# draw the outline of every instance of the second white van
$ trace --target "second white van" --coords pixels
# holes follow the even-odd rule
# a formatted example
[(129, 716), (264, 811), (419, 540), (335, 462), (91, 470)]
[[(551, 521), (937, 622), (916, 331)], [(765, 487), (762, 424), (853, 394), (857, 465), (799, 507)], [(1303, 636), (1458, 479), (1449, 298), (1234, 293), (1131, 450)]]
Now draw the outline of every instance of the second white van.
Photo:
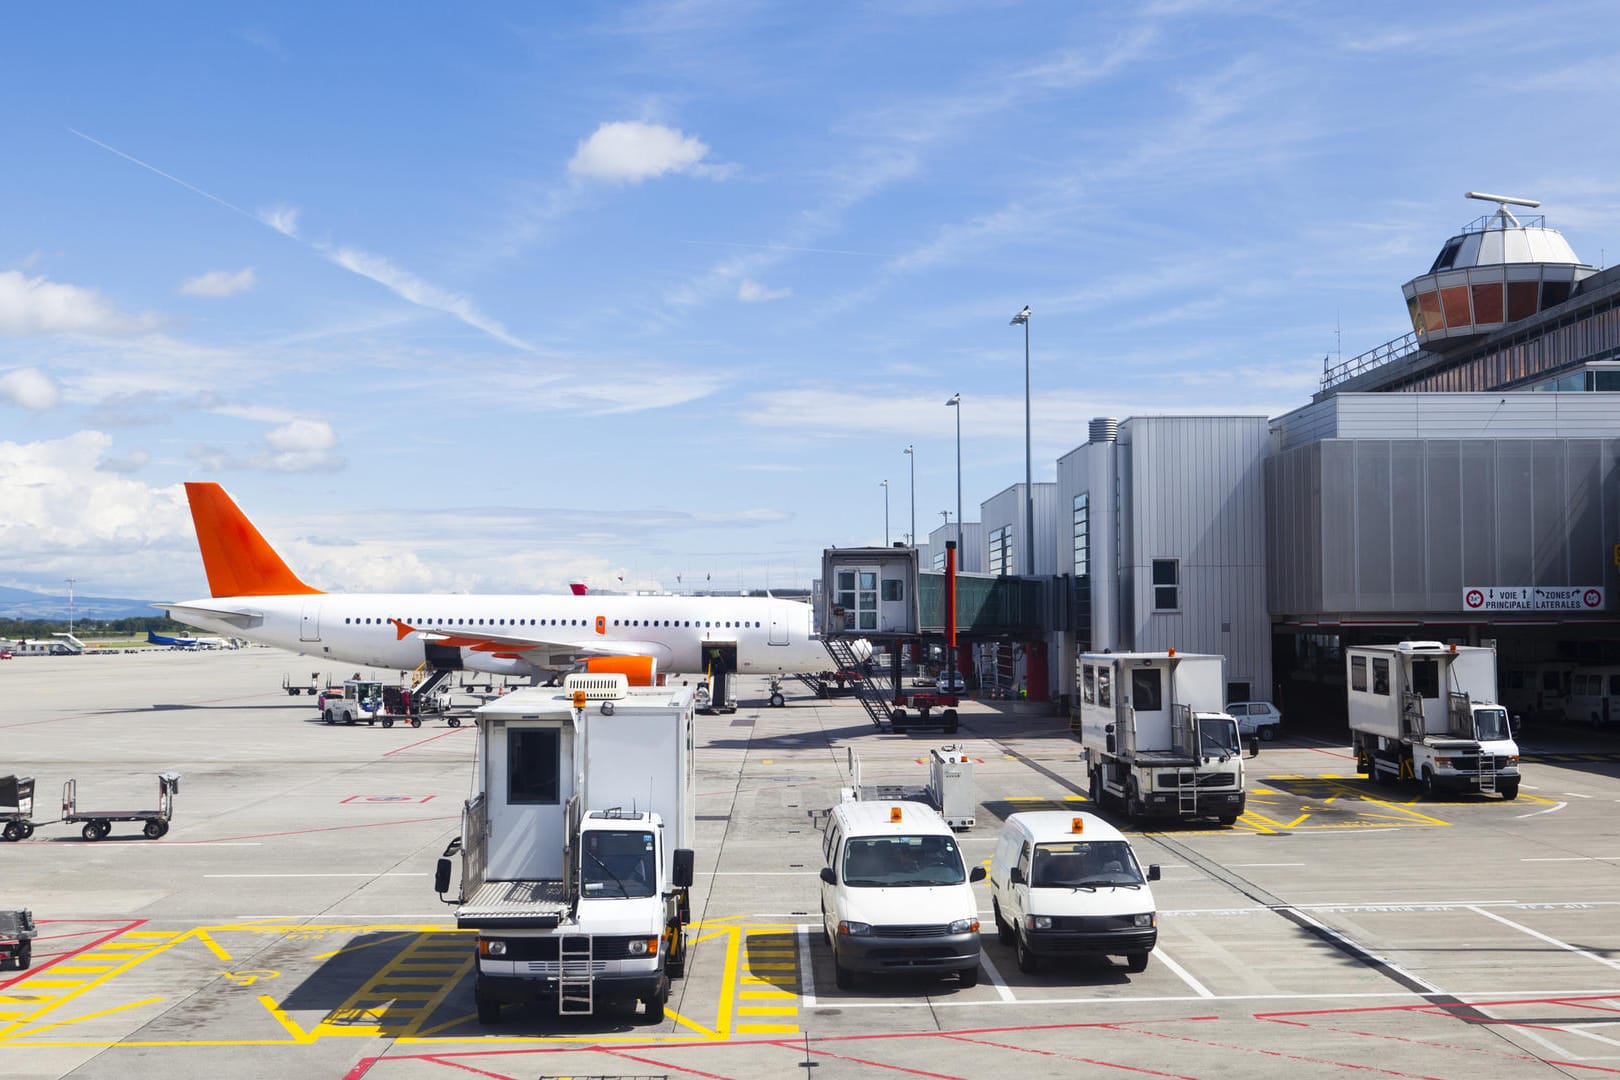
[(937, 811), (921, 803), (901, 801), (856, 801), (840, 803), (829, 815), (823, 842), (826, 864), (820, 873), (823, 932), (832, 951), (838, 988), (853, 989), (858, 973), (956, 973), (963, 988), (977, 985), (981, 952), (977, 902), (971, 884), (986, 877), (982, 865), (967, 871), (955, 835)]
[(1128, 841), (1118, 830), (1094, 814), (1059, 812), (1014, 813), (1007, 819), (994, 853), (990, 873), (992, 903), (999, 941), (1014, 947), (1020, 971), (1036, 972), (1043, 957), (1072, 957), (1082, 955), (1121, 955), (1131, 973), (1144, 971), (1156, 942), (1156, 906), (1148, 881), (1160, 880), (1160, 867), (1150, 864), (1144, 874)]

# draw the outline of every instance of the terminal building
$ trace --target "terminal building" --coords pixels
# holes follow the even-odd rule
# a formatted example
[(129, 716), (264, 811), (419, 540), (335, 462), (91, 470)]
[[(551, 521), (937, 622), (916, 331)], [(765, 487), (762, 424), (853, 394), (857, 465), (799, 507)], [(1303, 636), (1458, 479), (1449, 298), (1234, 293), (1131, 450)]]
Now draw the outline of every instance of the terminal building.
[[(1093, 419), (1086, 442), (1058, 459), (1056, 483), (1034, 484), (1035, 564), (1025, 567), (1024, 484), (1015, 484), (980, 505), (980, 519), (963, 538), (962, 565), (976, 574), (1038, 578), (1051, 597), (1031, 622), (979, 647), (980, 665), (996, 654), (1028, 697), (1074, 702), (1075, 655), (1091, 649), (1215, 652), (1227, 657), (1228, 700), (1275, 700), (1292, 726), (1343, 726), (1343, 646), (1417, 638), (1497, 646), (1503, 702), (1527, 716), (1620, 726), (1620, 642), (1615, 626), (1620, 587), (1620, 290), (1620, 272), (1584, 264), (1527, 200), (1469, 194), (1498, 206), (1445, 241), (1431, 267), (1402, 287), (1412, 332), (1326, 370), (1313, 400), (1282, 416), (1150, 416)], [(930, 562), (942, 566), (945, 541), (957, 539), (954, 521), (929, 535)]]

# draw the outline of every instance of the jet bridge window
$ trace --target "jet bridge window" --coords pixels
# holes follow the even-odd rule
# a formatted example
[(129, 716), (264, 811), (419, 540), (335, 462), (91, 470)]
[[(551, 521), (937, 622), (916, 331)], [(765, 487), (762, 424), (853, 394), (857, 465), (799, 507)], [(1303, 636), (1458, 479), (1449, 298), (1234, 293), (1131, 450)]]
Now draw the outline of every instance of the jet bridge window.
[(508, 782), (507, 800), (509, 805), (538, 804), (554, 805), (559, 803), (560, 753), (560, 732), (556, 729), (527, 728), (508, 730), (507, 751)]

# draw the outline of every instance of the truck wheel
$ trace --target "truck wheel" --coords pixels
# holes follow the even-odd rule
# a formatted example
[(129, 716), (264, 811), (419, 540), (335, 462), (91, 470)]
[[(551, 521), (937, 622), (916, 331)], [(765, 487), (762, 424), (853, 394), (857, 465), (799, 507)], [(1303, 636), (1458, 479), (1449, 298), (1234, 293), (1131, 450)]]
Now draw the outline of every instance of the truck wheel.
[(324, 722), (329, 725), (334, 725), (336, 721), (334, 712), (330, 709), (326, 709), (323, 714)]
[(1422, 797), (1427, 800), (1436, 799), (1438, 791), (1432, 770), (1425, 766), (1421, 778), (1421, 787)]
[(499, 1002), (484, 997), (475, 993), (475, 1004), (479, 1025), (492, 1026), (501, 1024), (501, 1007)]
[(385, 718), (382, 722), (383, 729), (391, 729), (394, 722), (392, 718)]
[(1268, 725), (1261, 728), (1259, 733), (1261, 740), (1267, 742), (1274, 741), (1277, 737), (1278, 730), (1276, 725)]
[(945, 727), (946, 734), (956, 734), (959, 729), (959, 724), (957, 710), (953, 708), (947, 708), (941, 714)]
[(1519, 783), (1516, 781), (1499, 783), (1498, 789), (1502, 797), (1506, 801), (1511, 801), (1516, 799), (1519, 791)]
[(22, 830), (22, 839), (26, 840), (32, 835), (35, 830), (35, 826), (30, 822), (20, 822)]
[(785, 704), (785, 696), (779, 692), (773, 692), (770, 696), (769, 702), (771, 707), (783, 707)]
[(898, 731), (906, 722), (907, 718), (906, 709), (897, 707), (891, 710), (889, 718), (893, 729)]
[(1127, 955), (1127, 970), (1132, 973), (1139, 973), (1145, 971), (1148, 965), (1150, 952), (1135, 952)]
[(105, 834), (102, 830), (99, 822), (91, 821), (85, 824), (81, 831), (82, 837), (87, 841), (99, 841)]
[(420, 728), (422, 722), (420, 717), (412, 717), (409, 725), (413, 728)]
[(1034, 974), (1040, 969), (1039, 957), (1030, 949), (1022, 934), (1017, 934), (1015, 938), (1015, 953), (1018, 969), (1025, 974)]
[(31, 942), (27, 941), (22, 941), (19, 946), (14, 961), (15, 967), (19, 970), (27, 970), (31, 964)]
[(22, 840), (24, 835), (22, 826), (20, 822), (14, 820), (7, 822), (1, 834), (6, 842), (14, 842)]
[(962, 969), (959, 973), (960, 986), (965, 989), (974, 987), (978, 984), (979, 978), (979, 967), (976, 963), (973, 967)]
[(851, 969), (844, 967), (838, 957), (835, 948), (834, 952), (835, 982), (838, 989), (845, 991), (853, 990), (856, 985), (856, 973)]
[(997, 932), (998, 941), (1004, 945), (1013, 945), (1016, 939), (1016, 932), (1004, 919), (1000, 911), (998, 901), (993, 899), (993, 915)]
[(665, 1007), (669, 994), (669, 986), (667, 980), (662, 980), (659, 987), (651, 997), (643, 998), (642, 1002), (645, 1011), (644, 1022), (648, 1024), (661, 1024), (665, 1019)]
[(447, 723), (450, 728), (459, 728), (461, 723), (460, 719), (456, 717), (451, 717), (447, 719)]
[(169, 828), (168, 823), (160, 819), (154, 819), (146, 821), (143, 831), (147, 839), (158, 839), (165, 835)]
[(1239, 815), (1220, 815), (1218, 820), (1221, 825), (1229, 827), (1235, 825)]

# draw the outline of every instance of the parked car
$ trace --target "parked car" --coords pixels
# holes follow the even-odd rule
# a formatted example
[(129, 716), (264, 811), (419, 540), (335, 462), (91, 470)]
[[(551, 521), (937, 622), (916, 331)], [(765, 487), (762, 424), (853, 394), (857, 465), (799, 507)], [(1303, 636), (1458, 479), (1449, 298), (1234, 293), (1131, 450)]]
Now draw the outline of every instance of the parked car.
[(957, 671), (941, 672), (937, 681), (936, 688), (939, 693), (959, 695), (966, 693), (965, 679), (962, 674)]
[(1240, 735), (1245, 738), (1257, 736), (1264, 741), (1273, 741), (1280, 733), (1283, 716), (1271, 702), (1240, 702), (1227, 704), (1225, 712), (1236, 720)]

